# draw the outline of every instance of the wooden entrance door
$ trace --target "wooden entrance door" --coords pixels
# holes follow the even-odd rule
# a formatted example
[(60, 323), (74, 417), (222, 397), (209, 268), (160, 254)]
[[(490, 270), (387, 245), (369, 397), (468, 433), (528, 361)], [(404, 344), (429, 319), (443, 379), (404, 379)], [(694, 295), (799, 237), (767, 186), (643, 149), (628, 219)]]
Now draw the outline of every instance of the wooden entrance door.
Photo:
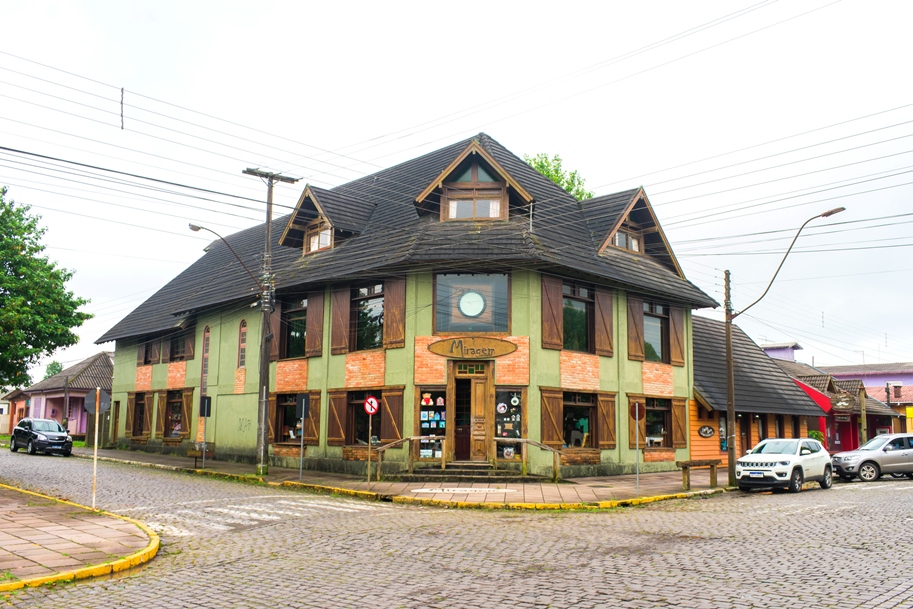
[(472, 392), (472, 381), (468, 379), (457, 379), (453, 382), (455, 387), (454, 394), (454, 461), (465, 461), (470, 459), (471, 449)]
[(450, 383), (449, 392), (452, 392), (455, 409), (454, 416), (454, 460), (486, 461), (489, 457), (489, 448), (493, 440), (494, 387), (493, 382), (493, 364), (489, 361), (459, 361), (451, 360), (449, 374)]
[(484, 461), (488, 458), (487, 449), (490, 442), (489, 431), (490, 425), (486, 425), (486, 420), (490, 418), (489, 411), (490, 411), (488, 393), (489, 384), (487, 379), (472, 379), (472, 421), (471, 452), (470, 459), (474, 461)]

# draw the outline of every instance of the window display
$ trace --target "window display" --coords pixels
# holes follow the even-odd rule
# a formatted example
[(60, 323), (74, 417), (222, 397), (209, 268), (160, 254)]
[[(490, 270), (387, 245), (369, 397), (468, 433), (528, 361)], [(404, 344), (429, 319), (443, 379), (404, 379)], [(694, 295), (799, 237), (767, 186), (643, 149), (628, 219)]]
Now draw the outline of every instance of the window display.
[[(522, 393), (515, 391), (500, 391), (496, 392), (495, 409), (495, 437), (500, 438), (522, 438)], [(497, 458), (502, 459), (519, 459), (521, 447), (520, 443), (509, 444), (496, 441), (497, 449)]]
[(426, 459), (440, 459), (442, 455), (443, 445), (442, 441), (446, 435), (447, 428), (446, 407), (446, 393), (442, 391), (423, 391), (420, 400), (419, 417), (420, 435), (429, 439), (420, 440), (419, 451), (419, 458)]

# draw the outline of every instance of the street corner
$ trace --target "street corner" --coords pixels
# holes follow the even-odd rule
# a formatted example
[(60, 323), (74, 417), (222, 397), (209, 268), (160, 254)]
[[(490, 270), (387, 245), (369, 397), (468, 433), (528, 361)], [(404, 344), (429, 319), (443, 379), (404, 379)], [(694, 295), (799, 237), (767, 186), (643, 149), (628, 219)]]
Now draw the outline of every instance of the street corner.
[(101, 577), (124, 571), (148, 562), (154, 558), (160, 549), (160, 537), (145, 524), (130, 518), (14, 487), (0, 484), (0, 542), (4, 551), (0, 555), (0, 593), (29, 587)]

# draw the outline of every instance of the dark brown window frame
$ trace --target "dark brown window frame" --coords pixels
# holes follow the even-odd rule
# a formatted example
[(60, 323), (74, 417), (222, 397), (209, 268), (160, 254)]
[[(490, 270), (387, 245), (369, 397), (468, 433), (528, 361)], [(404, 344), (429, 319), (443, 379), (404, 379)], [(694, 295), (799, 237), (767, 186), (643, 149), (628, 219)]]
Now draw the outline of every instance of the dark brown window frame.
[(438, 302), (438, 275), (462, 274), (469, 275), (506, 275), (507, 279), (507, 327), (506, 331), (462, 331), (438, 330), (437, 325), (437, 306), (432, 306), (432, 335), (437, 336), (511, 336), (512, 322), (512, 273), (503, 273), (487, 272), (481, 270), (468, 273), (455, 273), (447, 271), (435, 272), (433, 276), (432, 285), (432, 293), (435, 304)]
[[(643, 301), (644, 311), (644, 353), (645, 361), (651, 361), (657, 363), (671, 364), (670, 335), (670, 308), (667, 304), (650, 301)], [(646, 352), (646, 318), (651, 318), (660, 320), (660, 336), (662, 352), (660, 360), (656, 360), (648, 359)], [(656, 310), (661, 306), (663, 312), (657, 314)]]
[[(288, 303), (283, 302), (281, 317), (281, 333), (282, 335), (280, 359), (287, 359), (305, 357), (307, 356), (307, 330), (308, 322), (307, 318), (309, 295), (305, 295), (304, 297), (296, 299), (296, 304), (295, 308), (286, 308)], [(304, 335), (302, 338), (302, 351), (300, 355), (289, 355), (289, 347), (292, 341), (290, 334), (292, 327), (291, 322), (293, 317), (300, 314), (304, 313), (304, 322), (305, 320)]]
[[(563, 349), (566, 350), (587, 353), (595, 353), (595, 309), (596, 291), (593, 285), (583, 282), (564, 280), (562, 284), (562, 315), (567, 300), (584, 303), (585, 307), (586, 341), (586, 349), (572, 349), (567, 345), (568, 335), (566, 324), (564, 324), (562, 335)], [(580, 296), (582, 290), (588, 291), (589, 296)]]
[[(578, 429), (571, 429), (569, 433), (565, 426), (565, 448), (594, 448), (598, 447), (597, 435), (598, 395), (595, 393), (579, 391), (564, 391), (562, 399), (562, 423), (566, 422), (567, 408), (585, 409), (589, 410), (587, 432), (580, 432), (582, 436), (580, 446), (574, 445), (574, 432)], [(584, 401), (579, 399), (586, 395), (590, 400)], [(568, 435), (570, 435), (570, 441), (568, 441)]]
[[(509, 200), (506, 182), (478, 182), (478, 168), (480, 163), (478, 158), (472, 158), (471, 163), (471, 182), (443, 182), (440, 207), (440, 222), (451, 222), (468, 221), (472, 222), (506, 220), (509, 216)], [(495, 197), (482, 196), (479, 191), (500, 191), (498, 216), (478, 216), (476, 212), (476, 201), (480, 199), (489, 199)], [(473, 200), (473, 216), (466, 218), (450, 218), (450, 203), (450, 199), (461, 200)], [(487, 173), (494, 174), (498, 173), (486, 167)]]
[[(349, 343), (348, 348), (349, 352), (364, 351), (384, 348), (383, 339), (384, 335), (383, 330), (383, 324), (385, 320), (386, 311), (383, 310), (379, 343), (373, 346), (359, 348), (358, 343), (358, 303), (379, 298), (381, 302), (382, 309), (385, 309), (385, 288), (384, 281), (370, 282), (354, 286), (351, 289), (349, 320)], [(361, 294), (361, 290), (367, 290), (367, 294)]]
[[(324, 220), (320, 220), (309, 225), (305, 231), (303, 247), (303, 252), (305, 255), (325, 250), (332, 249), (334, 244), (334, 231), (330, 224)], [(321, 233), (328, 232), (329, 236), (329, 245), (320, 247), (319, 242)], [(318, 240), (318, 247), (314, 249), (310, 248), (311, 236), (317, 236)]]

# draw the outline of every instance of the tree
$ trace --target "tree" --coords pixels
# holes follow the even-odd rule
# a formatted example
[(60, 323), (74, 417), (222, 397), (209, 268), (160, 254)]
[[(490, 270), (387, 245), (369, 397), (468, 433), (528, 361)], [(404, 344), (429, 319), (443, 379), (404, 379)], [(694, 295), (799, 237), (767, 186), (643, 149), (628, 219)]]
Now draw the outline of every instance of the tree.
[(0, 189), (0, 304), (0, 385), (21, 386), (31, 383), (26, 370), (43, 356), (50, 355), (56, 348), (75, 345), (79, 339), (71, 330), (78, 327), (93, 316), (76, 310), (89, 301), (77, 297), (64, 286), (74, 273), (58, 267), (42, 254), (44, 247), (39, 240), (46, 230), (38, 225), (40, 217), (29, 215), (29, 206), (5, 200), (6, 186)]
[(594, 193), (584, 189), (585, 181), (576, 170), (569, 172), (565, 171), (562, 166), (562, 159), (556, 154), (550, 158), (546, 153), (540, 153), (533, 156), (524, 154), (523, 158), (530, 166), (575, 197), (579, 201), (594, 197)]
[(46, 369), (44, 378), (45, 380), (63, 371), (63, 366), (60, 362), (56, 361), (51, 361), (48, 365)]

